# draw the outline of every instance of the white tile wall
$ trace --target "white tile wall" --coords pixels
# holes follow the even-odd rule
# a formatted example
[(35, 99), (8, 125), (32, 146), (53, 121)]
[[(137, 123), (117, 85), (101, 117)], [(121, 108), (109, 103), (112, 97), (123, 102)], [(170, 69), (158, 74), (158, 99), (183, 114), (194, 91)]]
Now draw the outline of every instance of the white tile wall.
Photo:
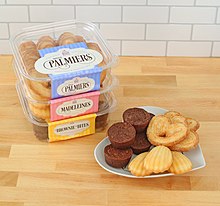
[(181, 6), (188, 5), (192, 5), (194, 4), (194, 0), (183, 0), (185, 1), (179, 0), (148, 0), (148, 4), (151, 5), (163, 5), (161, 6), (168, 5), (183, 5)]
[(0, 6), (0, 22), (27, 22), (28, 20), (28, 10), (27, 6)]
[(79, 20), (85, 21), (104, 22), (120, 22), (121, 20), (121, 7), (117, 6), (80, 6), (76, 6), (76, 18)]
[(213, 47), (212, 56), (217, 57), (219, 57), (220, 55), (220, 42), (214, 42)]
[(220, 6), (220, 1), (218, 0), (197, 0), (196, 3), (196, 5), (207, 6)]
[(15, 5), (20, 4), (26, 4), (24, 5), (31, 4), (29, 5), (34, 4), (51, 4), (51, 0), (6, 0), (7, 2), (7, 4), (17, 4)]
[(68, 19), (76, 19), (84, 21), (91, 21), (97, 24), (112, 48), (117, 54), (124, 55), (170, 56), (220, 56), (220, 0), (0, 0), (0, 54), (6, 54), (10, 53), (10, 48), (7, 40), (13, 35), (21, 31), (22, 28), (44, 23)]
[(143, 24), (101, 24), (100, 27), (100, 29), (105, 38), (110, 39), (132, 39), (137, 40), (142, 39), (142, 41), (145, 37), (145, 25)]
[(152, 40), (190, 40), (191, 32), (191, 25), (187, 25), (169, 24), (149, 24), (151, 25), (147, 25), (146, 36), (147, 39)]
[(199, 56), (204, 57), (209, 56), (211, 52), (211, 47), (212, 43), (208, 42), (169, 42), (168, 45), (167, 51), (167, 55), (172, 56), (190, 56), (195, 57)]
[(73, 19), (74, 17), (74, 7), (70, 6), (58, 6), (60, 7), (54, 6), (30, 6), (30, 21), (33, 22), (47, 22), (64, 20)]
[(123, 41), (122, 44), (122, 55), (140, 56), (165, 56), (166, 44), (166, 42), (158, 41)]
[(147, 23), (167, 23), (168, 21), (168, 15), (169, 11), (168, 7), (156, 7), (138, 6), (124, 6), (123, 9), (123, 20), (124, 22)]
[(99, 0), (53, 0), (53, 4), (80, 4), (80, 5), (82, 4), (85, 5), (83, 4), (87, 5), (98, 4)]
[(196, 40), (220, 40), (220, 25), (195, 25), (193, 29), (193, 38), (191, 39)]
[(100, 4), (107, 5), (146, 5), (146, 0), (100, 0)]
[(170, 17), (171, 23), (214, 23), (215, 21), (216, 12), (216, 8), (212, 8), (206, 7), (208, 8), (200, 7), (172, 7), (171, 10), (171, 15)]
[(8, 25), (5, 23), (0, 23), (0, 37), (1, 39), (5, 39), (9, 38), (9, 36)]

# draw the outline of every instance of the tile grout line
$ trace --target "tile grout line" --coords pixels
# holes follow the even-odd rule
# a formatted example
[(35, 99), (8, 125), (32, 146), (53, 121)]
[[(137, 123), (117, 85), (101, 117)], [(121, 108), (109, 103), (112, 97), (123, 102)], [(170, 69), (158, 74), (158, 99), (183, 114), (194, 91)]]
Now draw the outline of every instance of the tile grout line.
[(218, 6), (216, 9), (215, 20), (215, 24), (217, 24), (217, 19), (219, 11), (219, 10)]
[(214, 42), (213, 40), (211, 46), (210, 57), (214, 56), (213, 55), (213, 52)]
[(195, 24), (192, 24), (191, 27), (190, 40), (191, 42), (192, 40), (193, 33), (194, 25)]
[(76, 6), (75, 4), (73, 8), (74, 14), (74, 19), (76, 19)]
[(123, 6), (121, 6), (121, 23), (123, 23)]
[(120, 54), (122, 57), (122, 39), (120, 42)]
[(168, 24), (170, 24), (171, 14), (171, 6), (169, 6), (168, 15)]
[(7, 26), (8, 28), (8, 37), (9, 35), (8, 40), (10, 40), (11, 36), (10, 27), (8, 22)]
[(165, 56), (167, 56), (168, 48), (168, 43), (169, 41), (167, 39), (166, 43), (165, 52)]
[(31, 6), (27, 5), (28, 13), (28, 22), (31, 22), (30, 13), (30, 7)]
[(144, 40), (147, 40), (147, 32), (148, 26), (149, 25), (145, 24), (144, 31)]

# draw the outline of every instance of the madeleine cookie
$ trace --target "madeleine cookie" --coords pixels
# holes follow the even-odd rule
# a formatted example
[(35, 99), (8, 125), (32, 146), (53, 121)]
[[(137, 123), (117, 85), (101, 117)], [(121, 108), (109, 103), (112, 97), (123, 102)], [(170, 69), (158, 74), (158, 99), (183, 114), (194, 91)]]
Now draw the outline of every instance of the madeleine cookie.
[(192, 131), (197, 131), (199, 129), (200, 125), (198, 121), (194, 119), (190, 118), (186, 118), (187, 124), (188, 124), (188, 128)]
[(143, 153), (142, 153), (137, 156), (129, 163), (128, 168), (128, 169), (131, 173), (132, 174), (136, 176), (146, 176), (151, 174), (152, 172), (145, 169), (144, 164), (144, 160), (148, 153), (149, 152), (145, 152)]
[(161, 173), (169, 169), (173, 161), (172, 154), (169, 148), (168, 148), (164, 146), (158, 146), (156, 147), (155, 147), (149, 152), (144, 160), (144, 166), (147, 171), (151, 171), (154, 173)]
[(159, 115), (154, 117), (153, 117), (149, 124), (148, 128), (147, 129), (147, 135), (148, 139), (153, 145), (157, 145), (172, 146), (180, 142), (186, 138), (188, 131), (187, 126), (181, 123), (172, 123), (171, 120), (163, 115)]
[(186, 156), (179, 152), (172, 152), (173, 162), (171, 166), (168, 170), (170, 172), (176, 174), (182, 174), (188, 172), (192, 170), (192, 164), (191, 162)]
[(193, 131), (190, 131), (186, 138), (182, 141), (177, 144), (170, 147), (169, 148), (173, 151), (186, 152), (192, 149), (196, 148), (197, 144), (198, 146), (199, 141), (199, 137), (197, 133)]

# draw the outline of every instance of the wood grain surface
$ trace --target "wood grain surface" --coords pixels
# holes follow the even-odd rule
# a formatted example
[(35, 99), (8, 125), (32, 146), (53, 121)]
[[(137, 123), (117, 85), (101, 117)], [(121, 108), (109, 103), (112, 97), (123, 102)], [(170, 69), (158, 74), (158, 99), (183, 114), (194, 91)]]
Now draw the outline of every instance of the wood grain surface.
[(33, 134), (31, 125), (24, 117), (15, 89), (15, 76), (11, 66), (12, 56), (0, 56), (0, 188), (0, 206), (45, 206), (49, 205), (56, 206), (82, 205), (86, 206), (93, 205), (99, 206), (103, 205), (116, 206), (126, 205), (181, 206), (211, 206), (220, 205), (220, 94), (220, 58), (181, 58), (149, 57), (121, 57), (119, 66), (112, 71), (120, 79), (120, 85), (115, 91), (118, 102), (118, 108), (111, 116), (111, 123), (121, 120), (121, 115), (125, 108), (144, 105), (153, 105), (181, 112), (187, 116), (193, 117), (199, 120), (201, 124), (199, 131), (201, 145), (207, 165), (204, 169), (178, 176), (153, 179), (131, 179), (114, 175), (102, 169), (96, 162), (93, 155), (94, 148), (106, 135), (106, 131), (89, 136), (51, 144), (38, 141)]

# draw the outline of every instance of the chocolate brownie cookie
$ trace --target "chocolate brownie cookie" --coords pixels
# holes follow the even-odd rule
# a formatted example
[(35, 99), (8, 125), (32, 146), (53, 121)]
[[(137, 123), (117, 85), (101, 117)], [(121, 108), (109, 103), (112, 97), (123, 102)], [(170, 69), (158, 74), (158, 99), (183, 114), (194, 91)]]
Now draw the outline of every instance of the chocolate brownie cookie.
[(139, 108), (129, 108), (131, 109), (127, 109), (123, 114), (123, 118), (124, 122), (130, 123), (135, 128), (137, 133), (139, 133), (144, 132), (149, 123), (151, 119), (152, 118), (150, 114), (143, 109)]
[(113, 147), (120, 149), (124, 149), (128, 148), (134, 143), (135, 139), (136, 132), (134, 127), (130, 124), (126, 122), (121, 122), (113, 124), (108, 130), (107, 133), (110, 141)]
[(146, 132), (142, 133), (137, 133), (135, 138), (135, 142), (131, 145), (132, 151), (133, 149), (134, 154), (138, 154), (137, 155), (143, 152), (144, 152), (148, 151), (151, 146), (150, 142), (147, 139)]
[(104, 154), (106, 162), (109, 165), (116, 168), (121, 168), (126, 166), (129, 162), (131, 158), (133, 153), (131, 149), (123, 149), (123, 150), (115, 148), (110, 144), (111, 145), (107, 145), (104, 149)]

